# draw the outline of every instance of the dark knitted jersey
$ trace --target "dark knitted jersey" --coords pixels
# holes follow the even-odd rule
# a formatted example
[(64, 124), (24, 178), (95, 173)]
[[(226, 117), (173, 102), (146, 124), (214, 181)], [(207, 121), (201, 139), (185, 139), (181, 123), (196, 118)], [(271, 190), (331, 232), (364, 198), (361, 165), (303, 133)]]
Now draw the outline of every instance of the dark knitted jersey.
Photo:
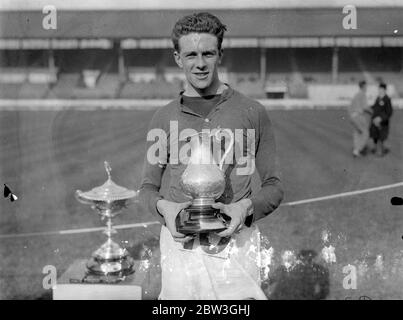
[(182, 98), (182, 104), (190, 109), (194, 112), (199, 114), (200, 115), (204, 118), (206, 118), (213, 108), (217, 105), (221, 98), (221, 95), (210, 95), (202, 97), (191, 97), (183, 95)]

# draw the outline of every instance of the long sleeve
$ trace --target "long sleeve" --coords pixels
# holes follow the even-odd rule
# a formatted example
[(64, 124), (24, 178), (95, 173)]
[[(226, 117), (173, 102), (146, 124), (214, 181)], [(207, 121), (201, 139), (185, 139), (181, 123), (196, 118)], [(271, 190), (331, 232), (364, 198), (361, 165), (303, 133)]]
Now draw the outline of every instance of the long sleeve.
[(391, 99), (388, 97), (386, 97), (385, 102), (385, 110), (384, 121), (385, 119), (388, 123), (390, 117), (392, 116), (393, 110), (391, 102)]
[(351, 118), (351, 116), (353, 116), (358, 113), (359, 114), (363, 113), (364, 111), (368, 110), (368, 107), (366, 97), (362, 92), (358, 92), (354, 97), (352, 100), (350, 107), (348, 108), (348, 112)]
[(140, 189), (139, 195), (141, 203), (144, 209), (154, 215), (161, 224), (165, 224), (165, 220), (159, 213), (157, 209), (157, 201), (163, 198), (159, 191), (160, 189), (161, 183), (156, 181), (153, 183), (147, 181), (151, 181), (150, 177), (155, 177), (155, 178), (159, 175), (161, 176), (160, 181), (162, 180), (162, 172), (159, 173), (158, 171), (163, 171), (160, 169), (152, 168), (149, 166), (145, 166), (147, 168), (144, 174), (142, 182)]
[[(382, 119), (381, 124), (383, 126), (387, 126), (389, 122), (389, 119), (392, 115), (393, 111), (390, 98), (387, 96), (381, 99), (378, 97), (372, 109), (374, 112), (372, 118), (380, 117)], [(384, 104), (382, 106), (381, 104), (382, 100)]]
[(256, 119), (256, 141), (255, 162), (261, 181), (261, 189), (256, 194), (252, 195), (251, 200), (253, 205), (254, 213), (247, 223), (251, 223), (260, 219), (266, 216), (275, 210), (280, 204), (283, 198), (283, 191), (278, 173), (276, 151), (276, 145), (271, 122), (264, 107), (260, 106), (258, 114), (258, 119)]
[(158, 114), (155, 114), (150, 124), (148, 132), (144, 162), (142, 181), (139, 194), (140, 202), (144, 209), (154, 215), (161, 224), (165, 224), (165, 221), (158, 211), (156, 205), (158, 200), (163, 198), (160, 192), (162, 178), (166, 167), (167, 157), (167, 144), (166, 135), (160, 126), (160, 122), (158, 119)]

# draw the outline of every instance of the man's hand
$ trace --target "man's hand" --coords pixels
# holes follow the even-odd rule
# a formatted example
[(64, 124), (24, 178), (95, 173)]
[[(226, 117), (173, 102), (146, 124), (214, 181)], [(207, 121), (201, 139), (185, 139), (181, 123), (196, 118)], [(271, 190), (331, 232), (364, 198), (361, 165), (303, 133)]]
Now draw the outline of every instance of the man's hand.
[(378, 127), (380, 127), (382, 119), (382, 118), (378, 116), (379, 117), (375, 117), (373, 120), (373, 124)]
[(169, 201), (164, 199), (157, 200), (157, 209), (164, 218), (168, 229), (172, 235), (175, 241), (180, 242), (186, 242), (194, 238), (190, 236), (185, 236), (184, 234), (177, 232), (176, 223), (176, 218), (179, 213), (182, 209), (187, 208), (191, 203), (190, 201), (182, 203), (177, 203)]
[(362, 132), (364, 131), (360, 130), (362, 129), (357, 126), (355, 126), (356, 131), (360, 134), (364, 133)]
[(222, 203), (216, 203), (211, 206), (214, 208), (219, 209), (225, 214), (231, 218), (230, 224), (227, 229), (219, 233), (218, 232), (218, 236), (223, 237), (227, 237), (231, 236), (235, 232), (240, 231), (243, 227), (248, 214), (249, 209), (252, 207), (252, 203), (250, 199), (243, 199), (237, 202), (226, 205)]
[(353, 126), (355, 130), (359, 132), (359, 134), (362, 134), (363, 133), (361, 129), (357, 123), (354, 117), (351, 117), (350, 120), (351, 125)]

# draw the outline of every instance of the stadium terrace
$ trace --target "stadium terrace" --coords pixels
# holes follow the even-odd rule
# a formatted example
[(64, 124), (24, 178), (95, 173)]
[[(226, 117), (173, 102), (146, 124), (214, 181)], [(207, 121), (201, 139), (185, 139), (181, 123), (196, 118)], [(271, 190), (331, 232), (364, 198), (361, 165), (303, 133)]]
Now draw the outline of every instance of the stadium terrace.
[[(174, 97), (183, 85), (183, 76), (174, 63), (169, 32), (177, 18), (191, 11), (174, 9), (156, 10), (57, 10), (57, 29), (43, 29), (42, 21), (45, 15), (41, 10), (19, 11), (0, 11), (1, 32), (0, 37), (1, 70), (0, 83), (0, 98), (6, 99), (168, 99)], [(340, 100), (350, 99), (354, 91), (352, 84), (363, 78), (371, 85), (381, 81), (389, 82), (392, 98), (403, 95), (402, 67), (403, 25), (403, 7), (357, 7), (357, 29), (344, 29), (342, 21), (346, 15), (341, 7), (320, 7), (276, 8), (228, 10), (210, 10), (228, 25), (229, 31), (223, 44), (225, 55), (220, 71), (222, 80), (254, 98), (300, 98)]]

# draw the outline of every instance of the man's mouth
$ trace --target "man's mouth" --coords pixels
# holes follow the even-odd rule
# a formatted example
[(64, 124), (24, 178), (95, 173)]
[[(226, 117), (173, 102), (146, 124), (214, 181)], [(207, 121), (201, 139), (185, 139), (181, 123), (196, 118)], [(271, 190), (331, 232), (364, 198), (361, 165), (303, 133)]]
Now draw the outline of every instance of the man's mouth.
[(199, 72), (197, 73), (193, 73), (197, 79), (202, 80), (206, 79), (208, 76), (209, 72)]

